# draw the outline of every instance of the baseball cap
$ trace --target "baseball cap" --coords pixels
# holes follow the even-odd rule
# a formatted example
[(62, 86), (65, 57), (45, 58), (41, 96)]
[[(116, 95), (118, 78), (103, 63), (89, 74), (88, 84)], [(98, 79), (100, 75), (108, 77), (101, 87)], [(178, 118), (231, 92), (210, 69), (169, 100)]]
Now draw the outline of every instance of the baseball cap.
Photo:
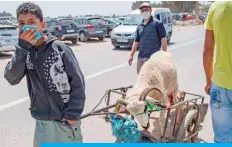
[(144, 7), (151, 7), (150, 3), (145, 2), (138, 8), (141, 9)]

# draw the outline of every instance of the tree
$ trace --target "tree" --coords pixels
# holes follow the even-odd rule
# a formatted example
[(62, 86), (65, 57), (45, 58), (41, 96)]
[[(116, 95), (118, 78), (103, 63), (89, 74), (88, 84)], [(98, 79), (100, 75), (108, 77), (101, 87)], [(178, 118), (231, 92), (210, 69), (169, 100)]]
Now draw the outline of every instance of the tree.
[(13, 15), (5, 11), (2, 12), (0, 12), (0, 16), (11, 16)]
[(161, 7), (161, 3), (157, 3), (153, 2), (154, 3), (151, 3), (152, 8), (159, 7)]
[(192, 13), (196, 8), (197, 1), (162, 1), (161, 6), (164, 7), (170, 8), (173, 13), (177, 13), (184, 12)]
[(138, 9), (144, 2), (150, 3), (150, 1), (136, 1), (132, 3), (131, 9), (134, 10)]

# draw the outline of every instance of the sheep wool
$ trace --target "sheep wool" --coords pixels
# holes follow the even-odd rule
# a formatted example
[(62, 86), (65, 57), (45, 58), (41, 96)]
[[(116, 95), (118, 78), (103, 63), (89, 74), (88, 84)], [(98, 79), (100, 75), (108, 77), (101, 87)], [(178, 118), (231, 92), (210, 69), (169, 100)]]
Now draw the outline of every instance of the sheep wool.
[[(173, 94), (174, 99), (174, 103), (176, 103), (176, 95), (178, 90), (177, 83), (177, 72), (171, 53), (166, 51), (159, 51), (155, 53), (154, 53), (147, 62), (145, 62), (141, 69), (136, 82), (133, 88), (127, 92), (125, 100), (126, 100), (128, 104), (127, 106), (127, 110), (133, 115), (140, 113), (142, 113), (145, 107), (145, 103), (142, 104), (142, 102), (140, 99), (141, 95), (144, 95), (144, 91), (146, 91), (146, 89), (155, 88), (159, 90), (154, 90), (147, 95), (146, 100), (152, 100), (152, 99), (160, 102), (164, 105), (168, 105), (169, 100), (168, 95)], [(143, 116), (135, 116), (135, 118), (139, 119), (138, 122), (139, 122), (141, 126), (146, 126), (148, 122), (148, 117), (145, 113)], [(162, 127), (164, 123), (164, 111), (161, 111), (160, 114), (160, 119)]]
[[(150, 88), (152, 87), (156, 88), (160, 90), (163, 96), (166, 96), (172, 92), (176, 88), (177, 84), (177, 71), (173, 61), (172, 54), (169, 52), (163, 51), (159, 51), (155, 53), (154, 53), (151, 57), (142, 67), (140, 73), (137, 78), (137, 80), (133, 88), (130, 92), (127, 93), (127, 99), (130, 100), (130, 95), (138, 94), (139, 96), (146, 88)], [(152, 97), (158, 100), (163, 98)]]

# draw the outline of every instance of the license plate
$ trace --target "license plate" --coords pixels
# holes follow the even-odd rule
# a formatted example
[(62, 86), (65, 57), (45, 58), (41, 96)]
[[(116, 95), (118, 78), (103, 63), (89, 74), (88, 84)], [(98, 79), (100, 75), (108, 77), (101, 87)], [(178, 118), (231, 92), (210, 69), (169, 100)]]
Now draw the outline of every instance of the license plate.
[(117, 42), (128, 42), (128, 40), (126, 39), (118, 39)]
[(74, 32), (74, 30), (67, 30), (68, 33)]
[(103, 31), (96, 31), (96, 33), (103, 33)]

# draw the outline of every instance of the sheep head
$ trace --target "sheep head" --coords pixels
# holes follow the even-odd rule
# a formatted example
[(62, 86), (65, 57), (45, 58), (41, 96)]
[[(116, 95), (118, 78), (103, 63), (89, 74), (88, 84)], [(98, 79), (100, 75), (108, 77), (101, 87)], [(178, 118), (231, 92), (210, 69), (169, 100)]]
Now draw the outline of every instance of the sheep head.
[(136, 118), (136, 119), (142, 127), (147, 128), (149, 124), (149, 120), (147, 102), (146, 104), (145, 100), (149, 102), (150, 103), (158, 102), (161, 100), (162, 96), (162, 94), (158, 89), (154, 88), (145, 88), (139, 95), (137, 92), (137, 94), (133, 92), (133, 94), (129, 92), (128, 93), (125, 100), (123, 99), (118, 100), (118, 102), (126, 106), (127, 111)]

